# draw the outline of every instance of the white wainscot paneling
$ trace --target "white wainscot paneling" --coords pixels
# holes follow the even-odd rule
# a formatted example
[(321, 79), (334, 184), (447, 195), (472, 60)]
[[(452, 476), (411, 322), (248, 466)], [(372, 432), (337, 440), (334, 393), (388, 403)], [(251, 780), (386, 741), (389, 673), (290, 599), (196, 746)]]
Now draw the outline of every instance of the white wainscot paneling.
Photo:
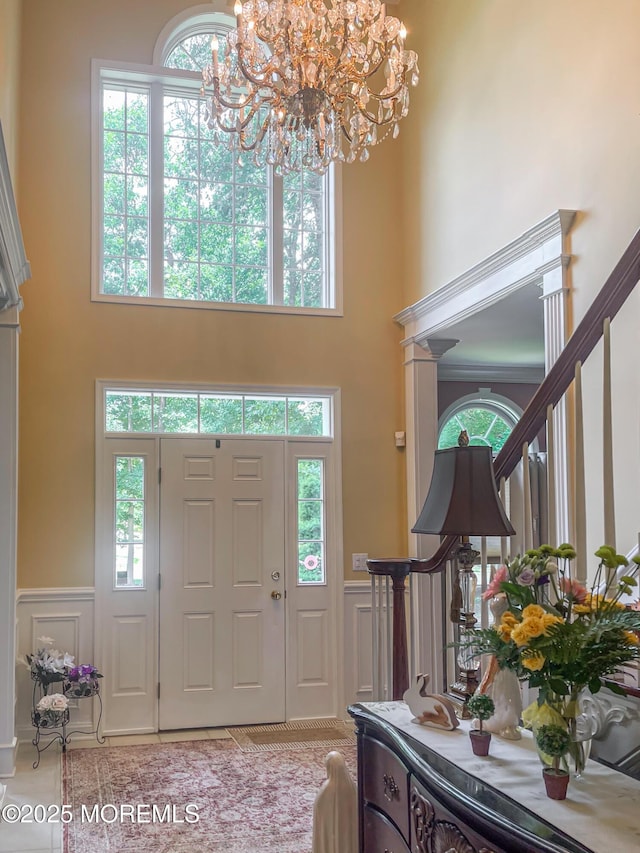
[(367, 581), (347, 581), (344, 585), (345, 648), (344, 653), (345, 697), (347, 705), (358, 702), (371, 701), (372, 697), (372, 632), (371, 609), (371, 584)]
[[(19, 589), (16, 598), (17, 633), (17, 656), (20, 661), (39, 646), (37, 637), (46, 636), (53, 638), (55, 648), (73, 655), (77, 664), (94, 664), (101, 670), (100, 663), (94, 659), (94, 588)], [(33, 686), (27, 667), (18, 663), (16, 675), (17, 704), (16, 713), (17, 739), (27, 741), (32, 740), (34, 732), (30, 716), (32, 706)], [(97, 700), (71, 700), (71, 728), (80, 732), (89, 732), (95, 728), (94, 713), (97, 721)], [(73, 736), (79, 740), (83, 734), (78, 734)]]

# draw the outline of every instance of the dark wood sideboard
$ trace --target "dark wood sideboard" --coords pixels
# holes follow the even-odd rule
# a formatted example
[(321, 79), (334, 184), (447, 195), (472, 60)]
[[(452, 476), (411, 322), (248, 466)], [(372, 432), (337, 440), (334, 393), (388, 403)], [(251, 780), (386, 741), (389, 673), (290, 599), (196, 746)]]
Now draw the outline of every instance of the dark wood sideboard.
[(356, 724), (358, 750), (359, 853), (590, 853), (589, 849), (544, 821), (500, 792), (472, 776), (423, 744), (400, 731), (369, 709), (356, 704), (348, 709)]

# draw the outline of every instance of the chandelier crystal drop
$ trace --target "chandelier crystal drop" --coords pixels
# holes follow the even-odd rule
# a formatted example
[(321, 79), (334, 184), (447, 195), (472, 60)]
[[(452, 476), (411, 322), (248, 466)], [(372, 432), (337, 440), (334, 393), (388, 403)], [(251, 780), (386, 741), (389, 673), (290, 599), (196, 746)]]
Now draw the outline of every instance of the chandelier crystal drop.
[(223, 52), (215, 35), (212, 41), (212, 62), (203, 70), (202, 94), (207, 98), (206, 120), (217, 141), (226, 138), (228, 147), (239, 154), (250, 151), (257, 166), (272, 165), (278, 175), (308, 169), (322, 175), (332, 161), (367, 161), (370, 148), (389, 135), (398, 136), (400, 119), (408, 114), (409, 100), (408, 84), (417, 85), (419, 75), (416, 52), (404, 49), (406, 30), (399, 19), (386, 15), (385, 5), (377, 0), (252, 0), (235, 2), (236, 28), (228, 32)]

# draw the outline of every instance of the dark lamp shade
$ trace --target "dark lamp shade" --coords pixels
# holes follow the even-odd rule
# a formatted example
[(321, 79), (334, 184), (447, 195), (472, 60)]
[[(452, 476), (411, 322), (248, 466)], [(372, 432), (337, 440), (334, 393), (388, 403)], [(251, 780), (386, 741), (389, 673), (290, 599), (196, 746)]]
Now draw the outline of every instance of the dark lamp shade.
[(411, 532), (417, 533), (451, 535), (480, 535), (511, 536), (516, 532), (506, 515), (497, 491), (493, 469), (491, 448), (487, 446), (465, 446), (436, 451), (430, 489), (419, 517)]

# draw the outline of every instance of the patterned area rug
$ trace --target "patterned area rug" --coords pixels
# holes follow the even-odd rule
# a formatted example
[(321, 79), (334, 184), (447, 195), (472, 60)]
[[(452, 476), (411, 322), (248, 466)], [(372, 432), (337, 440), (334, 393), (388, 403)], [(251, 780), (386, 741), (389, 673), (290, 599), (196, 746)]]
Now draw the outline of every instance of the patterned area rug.
[[(63, 802), (72, 805), (74, 819), (64, 826), (64, 853), (242, 853), (310, 853), (312, 842), (312, 808), (319, 788), (325, 778), (326, 747), (243, 753), (231, 739), (75, 750), (63, 754)], [(356, 748), (349, 743), (340, 748), (355, 779), (356, 772)]]
[(335, 719), (316, 719), (277, 724), (228, 728), (227, 732), (235, 741), (243, 752), (258, 752), (319, 747), (332, 749), (356, 743), (353, 727), (347, 727), (342, 721)]

